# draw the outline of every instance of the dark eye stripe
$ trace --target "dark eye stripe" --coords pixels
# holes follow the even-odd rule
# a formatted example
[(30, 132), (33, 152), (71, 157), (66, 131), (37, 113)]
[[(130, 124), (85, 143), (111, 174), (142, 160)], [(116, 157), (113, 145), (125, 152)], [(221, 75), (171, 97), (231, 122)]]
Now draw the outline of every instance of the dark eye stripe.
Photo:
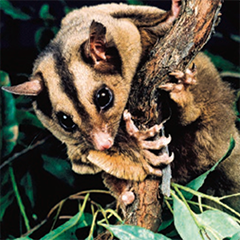
[[(47, 87), (48, 86), (45, 86), (42, 92), (36, 97), (37, 109), (41, 111), (42, 113), (50, 118), (51, 118), (53, 109), (52, 104), (50, 100), (49, 93)], [(46, 81), (43, 76), (41, 72), (40, 72), (38, 73), (37, 73), (40, 77), (41, 78), (43, 83), (45, 84)]]
[(83, 105), (79, 100), (77, 90), (74, 83), (74, 78), (73, 74), (69, 71), (68, 66), (64, 58), (61, 56), (60, 51), (61, 50), (57, 50), (53, 55), (55, 62), (55, 70), (59, 77), (61, 81), (61, 85), (62, 89), (67, 95), (72, 102), (74, 106), (77, 111), (85, 121), (89, 118), (88, 114)]

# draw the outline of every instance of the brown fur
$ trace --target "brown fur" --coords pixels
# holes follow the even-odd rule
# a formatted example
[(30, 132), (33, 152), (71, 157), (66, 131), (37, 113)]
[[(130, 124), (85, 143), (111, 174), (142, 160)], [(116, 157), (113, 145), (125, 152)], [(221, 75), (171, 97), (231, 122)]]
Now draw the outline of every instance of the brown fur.
[[(172, 137), (172, 141), (169, 145), (170, 150), (175, 153), (175, 159), (171, 165), (173, 173), (173, 181), (184, 184), (195, 178), (213, 166), (217, 161), (221, 159), (228, 150), (231, 136), (235, 139), (236, 145), (231, 155), (224, 162), (220, 164), (215, 173), (210, 175), (210, 177), (204, 188), (208, 193), (220, 196), (228, 194), (240, 193), (240, 138), (239, 133), (235, 125), (236, 118), (233, 107), (235, 97), (228, 84), (222, 81), (216, 69), (207, 57), (203, 53), (199, 53), (194, 62), (197, 68), (196, 84), (191, 86), (185, 92), (184, 90), (177, 94), (170, 94), (170, 98), (173, 100), (172, 105), (173, 117), (166, 125), (166, 130)], [(240, 210), (240, 197), (228, 200), (234, 208)]]
[[(172, 174), (173, 176), (172, 181), (185, 185), (209, 169), (219, 160), (225, 155), (229, 147), (230, 139), (232, 136), (235, 141), (235, 147), (230, 156), (221, 163), (214, 172), (210, 174), (201, 190), (210, 195), (221, 196), (240, 193), (240, 135), (235, 125), (236, 117), (233, 108), (235, 98), (234, 93), (227, 83), (222, 81), (216, 69), (207, 56), (200, 52), (193, 61), (197, 69), (197, 73), (195, 77), (196, 84), (185, 86), (179, 91), (170, 91), (167, 97), (172, 114), (170, 120), (166, 122), (165, 127), (166, 133), (171, 135), (172, 139), (169, 145), (169, 150), (175, 154), (174, 160), (171, 164)], [(120, 198), (123, 193), (129, 190), (129, 183), (122, 180), (116, 181), (113, 177), (105, 175), (105, 184), (112, 190), (115, 197)], [(240, 212), (240, 196), (223, 200), (229, 205)], [(117, 166), (119, 166), (121, 156), (115, 161)], [(133, 145), (130, 149), (136, 149)], [(141, 149), (137, 150), (141, 153)], [(181, 85), (181, 83), (175, 85)]]
[[(129, 6), (125, 4), (104, 4), (91, 7), (86, 7), (70, 12), (62, 21), (61, 28), (57, 35), (46, 49), (40, 55), (35, 63), (30, 83), (26, 83), (5, 89), (16, 94), (30, 95), (37, 96), (33, 104), (37, 115), (43, 124), (47, 128), (59, 139), (67, 145), (69, 159), (71, 160), (74, 171), (82, 174), (99, 172), (103, 170), (120, 178), (142, 180), (150, 173), (149, 166), (144, 159), (138, 152), (136, 144), (131, 139), (133, 150), (129, 150), (129, 140), (114, 142), (128, 97), (133, 77), (140, 63), (146, 56), (159, 37), (165, 33), (177, 16), (170, 11), (166, 12), (158, 8), (141, 6)], [(112, 105), (106, 110), (99, 109), (95, 102), (96, 92), (104, 86), (112, 91), (114, 98)], [(66, 131), (59, 122), (59, 113), (67, 116), (76, 125), (76, 131)], [(116, 153), (124, 151), (124, 165)], [(110, 151), (102, 151), (111, 147)], [(120, 168), (116, 168), (115, 164), (119, 164)]]
[[(63, 19), (60, 31), (47, 49), (39, 57), (35, 63), (32, 76), (33, 84), (24, 84), (7, 90), (17, 94), (30, 95), (37, 95), (34, 105), (37, 115), (44, 125), (58, 138), (67, 145), (69, 157), (73, 165), (73, 170), (79, 173), (95, 173), (103, 170), (119, 178), (130, 180), (143, 180), (147, 175), (152, 174), (148, 164), (134, 138), (128, 136), (122, 137), (125, 133), (119, 125), (128, 97), (132, 79), (139, 64), (155, 43), (156, 39), (166, 32), (172, 22), (177, 17), (158, 9), (149, 7), (140, 7), (112, 4), (107, 4), (73, 11)], [(208, 184), (208, 191), (214, 194), (221, 195), (240, 191), (240, 146), (239, 134), (235, 126), (235, 116), (232, 108), (234, 96), (228, 85), (222, 82), (216, 70), (209, 60), (203, 54), (199, 54), (194, 61), (197, 66), (197, 84), (177, 94), (170, 93), (169, 99), (173, 115), (166, 125), (166, 131), (173, 137), (169, 147), (175, 155), (175, 159), (172, 164), (173, 174), (173, 181), (185, 184), (208, 169), (226, 153), (230, 137), (233, 136), (236, 142), (236, 146), (231, 156), (218, 167), (214, 180)], [(108, 111), (100, 111), (96, 109), (93, 96), (95, 91), (100, 88), (105, 83), (114, 93), (114, 103)], [(66, 132), (59, 124), (57, 115), (60, 111), (67, 114), (78, 127), (78, 131)], [(122, 63), (121, 72), (116, 71), (116, 61), (107, 61), (106, 47), (116, 46)], [(95, 141), (103, 141), (102, 136), (115, 142), (113, 146), (107, 151), (98, 151)], [(63, 86), (61, 75), (73, 76), (73, 84), (77, 92), (75, 97), (65, 92), (67, 88), (71, 93), (70, 83)], [(49, 96), (49, 102), (52, 106), (52, 111), (47, 115), (39, 106), (49, 107), (48, 104), (41, 103), (45, 96)], [(97, 32), (94, 36), (93, 41), (89, 40), (89, 34), (93, 20), (101, 24), (97, 26)], [(60, 52), (64, 60), (59, 67), (55, 66), (56, 57)], [(91, 58), (91, 62), (84, 61), (81, 51), (82, 49)], [(239, 198), (234, 201), (233, 205), (239, 209), (240, 205)], [(100, 42), (100, 52), (95, 48)], [(65, 64), (69, 68), (67, 73), (64, 69)]]

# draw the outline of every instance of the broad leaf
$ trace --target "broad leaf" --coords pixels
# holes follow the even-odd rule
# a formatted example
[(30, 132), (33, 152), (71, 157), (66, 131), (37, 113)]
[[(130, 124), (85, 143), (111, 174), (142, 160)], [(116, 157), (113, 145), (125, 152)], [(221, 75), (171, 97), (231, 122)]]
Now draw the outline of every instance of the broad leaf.
[(197, 240), (201, 240), (203, 239), (201, 234), (199, 228), (196, 223), (196, 219), (194, 214), (190, 212), (186, 205), (174, 194), (172, 194), (173, 199), (174, 217), (174, 223), (177, 230), (179, 234), (183, 240), (187, 240), (192, 239)]
[(14, 7), (13, 6), (8, 0), (1, 0), (0, 3), (0, 9), (4, 11), (6, 14), (10, 15), (13, 19), (28, 20), (31, 18), (30, 16), (23, 12), (19, 9)]
[(45, 20), (54, 20), (54, 16), (50, 14), (49, 9), (49, 5), (47, 4), (43, 4), (39, 12), (40, 19), (41, 18)]
[(127, 0), (127, 3), (131, 5), (143, 5), (143, 1), (139, 0)]
[(20, 124), (32, 125), (42, 129), (44, 129), (43, 125), (42, 124), (35, 115), (30, 112), (23, 110), (19, 110), (17, 109), (16, 113), (16, 117), (20, 126)]
[(200, 214), (195, 214), (191, 209), (187, 207), (187, 205), (174, 194), (172, 194), (173, 198), (174, 216), (174, 223), (177, 230), (179, 234), (183, 240), (194, 239), (198, 240), (202, 239), (221, 240), (227, 237), (231, 237), (235, 234), (239, 232), (240, 228), (239, 224), (229, 215), (225, 213), (218, 210), (208, 210)]
[(91, 224), (92, 219), (88, 214), (87, 217), (81, 212), (80, 212), (78, 213), (68, 221), (59, 227), (55, 229), (48, 234), (44, 236), (41, 240), (47, 240), (52, 239), (50, 240), (67, 239), (76, 240), (78, 239), (75, 233), (77, 229), (92, 225)]
[(217, 210), (208, 210), (198, 215), (197, 216), (202, 225), (204, 225), (208, 234), (208, 236), (212, 239), (217, 239), (216, 236), (220, 239), (223, 239), (227, 237), (232, 237), (232, 236), (240, 231), (240, 225), (236, 222), (234, 220), (231, 216), (221, 211)]
[(44, 161), (44, 166), (43, 164), (44, 169), (53, 175), (57, 178), (61, 180), (67, 184), (71, 186), (75, 185), (74, 184), (74, 177), (72, 173), (71, 167), (68, 161), (63, 159), (59, 159), (50, 157), (46, 155), (42, 155), (42, 157)]
[(12, 186), (10, 177), (9, 172), (7, 168), (3, 168), (5, 169), (1, 169), (0, 180), (1, 184), (0, 199), (0, 221), (2, 221), (2, 219), (7, 209), (12, 203), (15, 197), (14, 191), (12, 190)]
[(219, 55), (215, 55), (206, 50), (203, 52), (210, 57), (215, 66), (219, 69), (221, 69), (221, 71), (227, 71), (239, 73), (240, 69), (240, 67), (225, 59), (221, 56)]
[[(18, 125), (15, 114), (16, 112), (15, 102), (13, 97), (12, 94), (1, 90), (2, 92), (1, 104), (0, 111), (0, 124), (2, 127), (0, 135), (1, 135), (0, 144), (1, 142), (0, 148), (2, 157), (6, 156), (11, 153), (11, 152), (16, 144), (18, 136)], [(10, 80), (8, 75), (6, 72), (0, 71), (0, 86), (10, 86)]]
[(15, 240), (33, 240), (33, 239), (27, 236), (25, 237), (16, 238)]
[(47, 45), (50, 41), (52, 39), (53, 39), (57, 31), (57, 29), (56, 27), (50, 28), (45, 26), (40, 28), (35, 32), (35, 42), (37, 47), (39, 51), (42, 51)]
[(20, 183), (23, 187), (25, 191), (26, 195), (28, 198), (30, 202), (32, 207), (34, 207), (35, 203), (34, 198), (34, 185), (33, 183), (31, 174), (28, 171), (23, 177), (20, 182)]
[(233, 235), (230, 239), (231, 240), (239, 240), (240, 238), (240, 230), (239, 232)]
[(168, 220), (164, 221), (163, 221), (160, 226), (158, 230), (158, 232), (159, 232), (165, 229), (170, 226), (173, 222), (173, 219)]
[(0, 221), (2, 221), (2, 219), (4, 215), (4, 214), (7, 209), (12, 203), (15, 197), (14, 191), (12, 190), (10, 191), (8, 191), (8, 193), (0, 198)]
[(159, 234), (154, 233), (151, 231), (144, 228), (142, 228), (138, 226), (120, 225), (109, 225), (101, 224), (115, 235), (114, 236), (122, 240), (165, 240), (170, 240), (166, 236)]

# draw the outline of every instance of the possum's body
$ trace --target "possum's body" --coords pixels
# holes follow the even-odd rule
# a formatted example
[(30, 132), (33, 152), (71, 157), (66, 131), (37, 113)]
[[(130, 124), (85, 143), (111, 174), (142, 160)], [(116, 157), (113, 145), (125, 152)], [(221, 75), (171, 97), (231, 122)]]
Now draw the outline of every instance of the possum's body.
[[(168, 156), (161, 156), (155, 159), (145, 148), (150, 144), (143, 141), (139, 144), (139, 138), (129, 137), (119, 125), (128, 99), (133, 78), (138, 68), (159, 38), (164, 35), (179, 14), (179, 0), (173, 0), (173, 5), (171, 11), (165, 12), (156, 8), (109, 4), (75, 10), (63, 19), (60, 31), (50, 44), (35, 62), (31, 81), (23, 84), (5, 89), (13, 93), (34, 96), (34, 108), (41, 122), (59, 139), (67, 145), (69, 158), (72, 163), (74, 171), (82, 174), (95, 173), (104, 171), (120, 179), (140, 181), (145, 179), (147, 175), (162, 175), (158, 165), (171, 162), (172, 158)], [(166, 131), (173, 137), (169, 147), (176, 157), (172, 164), (173, 180), (185, 184), (208, 169), (227, 152), (231, 135), (236, 140), (236, 146), (231, 155), (218, 168), (208, 190), (220, 195), (240, 192), (240, 145), (239, 134), (235, 126), (235, 115), (233, 109), (234, 94), (221, 80), (215, 68), (203, 54), (199, 54), (194, 61), (197, 67), (196, 84), (167, 84), (163, 89), (170, 92), (172, 115), (171, 119), (166, 123)], [(152, 143), (157, 150), (170, 142), (165, 137)], [(153, 130), (146, 132), (144, 140), (159, 131), (160, 127), (156, 126)], [(240, 208), (239, 196), (233, 203), (236, 209)], [(127, 135), (121, 139), (121, 134)]]
[[(199, 53), (193, 61), (196, 65), (197, 73), (195, 77), (196, 83), (188, 86), (184, 86), (180, 91), (176, 90), (176, 86), (170, 85), (163, 87), (170, 92), (171, 105), (173, 116), (166, 124), (166, 131), (172, 136), (172, 140), (169, 146), (170, 151), (174, 152), (175, 156), (174, 160), (171, 165), (173, 174), (173, 181), (183, 184), (187, 183), (209, 169), (219, 160), (225, 155), (229, 147), (231, 136), (235, 141), (235, 147), (229, 157), (222, 163), (217, 168), (213, 173), (211, 173), (204, 188), (210, 194), (221, 196), (236, 193), (240, 193), (240, 138), (238, 130), (235, 125), (236, 117), (235, 113), (233, 109), (235, 96), (233, 90), (231, 90), (227, 83), (223, 82), (216, 69), (207, 57), (203, 53)], [(240, 210), (240, 196), (228, 200), (234, 208)]]
[(126, 103), (128, 99), (133, 78), (139, 66), (146, 58), (155, 43), (164, 35), (178, 15), (180, 9), (179, 4), (180, 0), (173, 0), (172, 8), (168, 13), (155, 7), (137, 6), (131, 6), (124, 4), (105, 4), (89, 7), (83, 7), (68, 14), (62, 21), (61, 28), (57, 35), (35, 61), (32, 76), (29, 82), (5, 89), (16, 94), (35, 96), (33, 104), (36, 114), (43, 124), (47, 128), (59, 139), (67, 145), (68, 155), (74, 171), (81, 174), (93, 174), (103, 170), (119, 178), (142, 180), (149, 174), (161, 174), (160, 170), (155, 170), (138, 151), (136, 143), (132, 143), (133, 149), (125, 143), (121, 148), (115, 140)]

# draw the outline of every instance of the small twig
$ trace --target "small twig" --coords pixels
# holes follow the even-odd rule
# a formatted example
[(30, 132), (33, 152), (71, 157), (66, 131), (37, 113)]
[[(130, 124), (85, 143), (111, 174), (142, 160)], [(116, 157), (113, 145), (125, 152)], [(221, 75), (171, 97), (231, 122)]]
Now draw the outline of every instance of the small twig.
[(227, 77), (240, 78), (240, 73), (236, 72), (224, 71), (225, 72), (221, 72), (220, 75), (222, 77)]
[[(172, 183), (172, 186), (175, 188), (176, 187), (192, 194), (197, 196), (201, 196), (200, 197), (208, 199), (218, 204), (227, 209), (239, 217), (240, 217), (240, 213), (236, 211), (227, 205), (221, 202), (220, 200), (225, 198), (223, 197), (219, 198), (219, 197), (210, 196), (206, 194), (199, 192), (184, 186), (174, 183)], [(239, 194), (235, 194), (236, 197)], [(231, 195), (230, 195), (231, 197), (233, 196)]]
[(67, 219), (68, 220), (72, 218), (74, 216), (59, 216), (59, 219), (63, 219), (63, 220)]
[[(85, 190), (87, 191), (82, 191), (75, 194), (71, 195), (66, 198), (62, 200), (52, 208), (49, 212), (47, 216), (47, 218), (50, 218), (51, 215), (56, 209), (57, 208), (65, 202), (65, 201), (70, 200), (84, 200), (85, 198), (84, 196), (80, 196), (86, 194), (94, 193), (109, 194), (110, 196), (110, 192), (109, 191), (101, 190), (88, 190), (90, 191)], [(88, 199), (91, 203), (92, 204), (98, 207), (99, 207), (99, 204), (98, 204), (92, 200)]]
[(33, 228), (26, 232), (25, 234), (21, 235), (21, 238), (27, 237), (28, 236), (38, 229), (42, 226), (47, 222), (47, 219), (44, 219), (44, 220)]
[(9, 168), (9, 172), (13, 188), (13, 190), (14, 190), (18, 205), (19, 205), (20, 211), (22, 215), (24, 220), (25, 226), (28, 232), (31, 228), (30, 227), (28, 218), (26, 213), (25, 208), (22, 201), (17, 185), (13, 170), (13, 169), (10, 165)]
[(13, 156), (9, 158), (0, 165), (0, 170), (5, 167), (11, 163), (16, 159), (22, 155), (23, 155), (30, 151), (46, 142), (46, 140), (52, 135), (49, 135), (49, 136), (39, 141), (38, 141), (34, 144), (23, 150), (19, 152), (14, 154)]

